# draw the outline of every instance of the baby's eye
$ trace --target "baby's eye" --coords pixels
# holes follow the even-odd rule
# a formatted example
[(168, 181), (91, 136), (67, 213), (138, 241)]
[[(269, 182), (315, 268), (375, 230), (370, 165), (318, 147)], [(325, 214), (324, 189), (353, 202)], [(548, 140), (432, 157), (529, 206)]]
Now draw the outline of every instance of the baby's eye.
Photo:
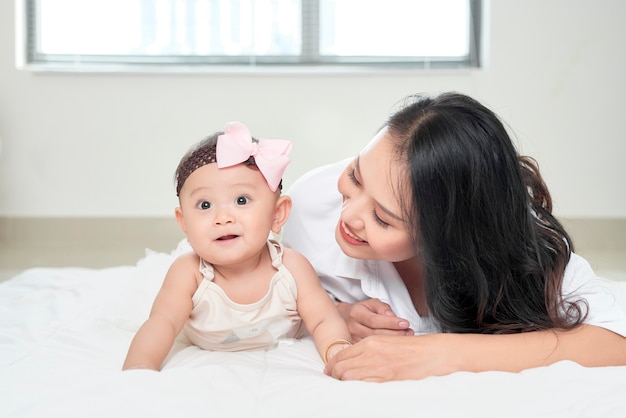
[(249, 204), (249, 198), (246, 196), (240, 196), (236, 198), (236, 204), (239, 205), (246, 205), (248, 202)]
[(206, 210), (211, 208), (211, 203), (207, 201), (202, 201), (198, 204), (198, 208), (202, 210)]

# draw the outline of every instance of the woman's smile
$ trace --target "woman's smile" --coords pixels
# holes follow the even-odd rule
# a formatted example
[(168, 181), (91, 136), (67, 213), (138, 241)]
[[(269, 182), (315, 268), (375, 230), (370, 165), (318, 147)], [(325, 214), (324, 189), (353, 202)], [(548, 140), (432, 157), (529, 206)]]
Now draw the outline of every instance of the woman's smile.
[(367, 241), (363, 240), (353, 233), (346, 224), (342, 221), (339, 222), (339, 227), (341, 234), (345, 241), (352, 245), (368, 245)]

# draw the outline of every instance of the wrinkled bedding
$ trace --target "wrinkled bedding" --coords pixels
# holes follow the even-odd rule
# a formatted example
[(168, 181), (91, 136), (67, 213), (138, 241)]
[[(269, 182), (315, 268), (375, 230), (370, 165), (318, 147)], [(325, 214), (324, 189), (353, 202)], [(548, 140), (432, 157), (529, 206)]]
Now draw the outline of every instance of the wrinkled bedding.
[[(134, 266), (122, 266), (96, 270), (79, 268), (36, 268), (27, 270), (0, 285), (0, 417), (164, 417), (169, 416), (248, 417), (436, 417), (626, 417), (626, 367), (585, 368), (568, 361), (515, 374), (501, 372), (461, 373), (415, 381), (379, 383), (337, 381), (323, 374), (323, 364), (310, 338), (286, 341), (274, 350), (230, 353), (204, 351), (178, 340), (161, 372), (138, 370), (124, 372), (120, 369), (132, 337), (146, 317), (166, 270), (176, 254), (177, 249), (171, 254), (150, 252)], [(622, 303), (626, 306), (626, 282), (611, 282)]]

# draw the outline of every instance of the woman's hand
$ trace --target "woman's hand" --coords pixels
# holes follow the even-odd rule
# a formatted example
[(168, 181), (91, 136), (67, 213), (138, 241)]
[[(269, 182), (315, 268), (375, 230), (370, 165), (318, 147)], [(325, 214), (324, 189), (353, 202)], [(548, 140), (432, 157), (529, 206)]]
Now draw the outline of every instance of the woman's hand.
[(337, 307), (342, 316), (347, 323), (353, 342), (357, 342), (366, 337), (373, 335), (384, 335), (401, 336), (414, 335), (414, 332), (409, 327), (408, 321), (395, 315), (389, 305), (377, 299), (369, 299), (353, 304), (340, 302)]
[(380, 382), (399, 380), (420, 379), (435, 375), (445, 375), (459, 370), (458, 357), (458, 347), (454, 345), (453, 334), (432, 334), (412, 337), (402, 336), (374, 335), (364, 339), (355, 345), (347, 347), (336, 354), (328, 363), (325, 368), (325, 373), (337, 379), (344, 380), (360, 380)]
[(590, 325), (582, 325), (569, 331), (551, 330), (509, 334), (432, 334), (409, 337), (381, 335), (374, 335), (340, 351), (326, 364), (325, 373), (335, 378), (343, 380), (363, 380), (380, 382), (394, 380), (420, 379), (430, 376), (442, 376), (457, 371), (479, 372), (491, 371), (517, 372), (530, 368), (550, 365), (558, 361), (569, 360), (586, 367), (626, 365), (626, 338), (607, 329)]

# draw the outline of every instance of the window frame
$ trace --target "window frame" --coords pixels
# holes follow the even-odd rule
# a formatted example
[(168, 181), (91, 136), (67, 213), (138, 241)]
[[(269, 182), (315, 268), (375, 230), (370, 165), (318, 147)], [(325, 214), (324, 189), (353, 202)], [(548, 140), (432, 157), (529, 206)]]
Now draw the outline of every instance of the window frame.
[(176, 72), (263, 72), (267, 70), (282, 72), (318, 72), (322, 71), (343, 72), (418, 70), (468, 70), (481, 68), (481, 60), (483, 0), (469, 0), (470, 6), (469, 29), (470, 43), (468, 57), (382, 57), (340, 56), (326, 57), (318, 55), (319, 16), (318, 18), (318, 0), (302, 0), (302, 54), (296, 57), (284, 56), (254, 56), (248, 55), (234, 56), (154, 55), (124, 55), (121, 60), (119, 55), (89, 55), (45, 54), (36, 52), (37, 32), (37, 0), (17, 0), (22, 5), (16, 5), (18, 37), (18, 67), (30, 69), (34, 71), (128, 72), (139, 71)]

